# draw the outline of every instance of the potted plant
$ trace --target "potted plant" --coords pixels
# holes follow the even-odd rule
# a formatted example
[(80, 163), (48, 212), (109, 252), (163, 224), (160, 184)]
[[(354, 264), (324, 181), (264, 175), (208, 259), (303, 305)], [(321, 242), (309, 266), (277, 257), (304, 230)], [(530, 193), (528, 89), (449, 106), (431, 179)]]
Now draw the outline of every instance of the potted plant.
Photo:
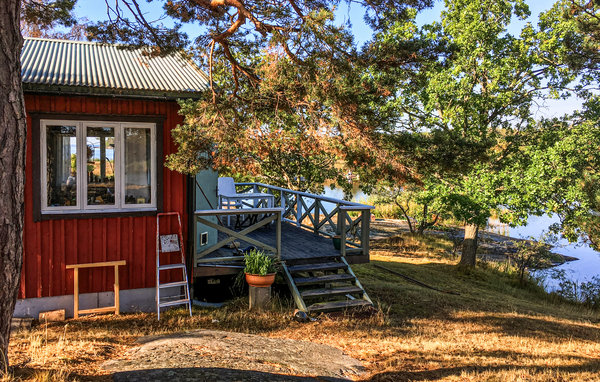
[(275, 279), (276, 271), (276, 262), (275, 258), (260, 250), (252, 249), (244, 255), (245, 259), (245, 275), (247, 283), (251, 286), (258, 287), (268, 287), (272, 285)]

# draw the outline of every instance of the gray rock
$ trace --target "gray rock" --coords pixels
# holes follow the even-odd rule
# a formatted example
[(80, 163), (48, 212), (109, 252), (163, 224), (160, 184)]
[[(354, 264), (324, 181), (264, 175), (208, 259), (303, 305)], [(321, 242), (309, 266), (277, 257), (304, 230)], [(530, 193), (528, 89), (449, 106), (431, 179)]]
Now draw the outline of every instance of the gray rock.
[(141, 345), (130, 350), (120, 359), (108, 361), (103, 365), (104, 369), (114, 372), (114, 380), (118, 382), (125, 381), (266, 381), (347, 381), (349, 377), (360, 375), (364, 370), (360, 362), (346, 355), (337, 348), (310, 342), (275, 338), (239, 333), (205, 330), (198, 330), (171, 335), (143, 337), (137, 342)]

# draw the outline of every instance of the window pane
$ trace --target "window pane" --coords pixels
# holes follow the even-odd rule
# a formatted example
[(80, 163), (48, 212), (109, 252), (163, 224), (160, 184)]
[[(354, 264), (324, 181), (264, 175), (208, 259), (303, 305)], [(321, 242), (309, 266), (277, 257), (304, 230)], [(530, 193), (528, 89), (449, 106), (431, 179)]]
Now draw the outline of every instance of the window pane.
[(150, 129), (140, 128), (124, 128), (125, 160), (124, 166), (125, 170), (125, 204), (151, 204), (151, 138)]
[(114, 128), (91, 127), (87, 127), (86, 145), (87, 149), (87, 205), (115, 205), (115, 168), (114, 153), (115, 143)]
[(49, 207), (62, 206), (77, 206), (77, 161), (76, 126), (46, 126), (46, 137), (47, 155), (46, 159), (47, 185), (47, 204)]

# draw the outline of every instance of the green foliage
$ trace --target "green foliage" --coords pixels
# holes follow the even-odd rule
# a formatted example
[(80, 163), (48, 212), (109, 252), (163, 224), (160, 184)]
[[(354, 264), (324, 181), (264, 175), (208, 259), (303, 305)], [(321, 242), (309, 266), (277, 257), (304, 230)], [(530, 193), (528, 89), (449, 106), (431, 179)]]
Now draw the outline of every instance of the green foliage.
[(59, 25), (66, 26), (72, 26), (76, 23), (76, 19), (73, 14), (73, 10), (77, 0), (23, 0), (21, 10), (21, 19), (26, 22), (37, 26), (43, 30), (51, 29)]
[[(322, 185), (324, 179), (340, 180), (339, 158), (354, 166), (379, 161), (386, 152), (384, 145), (378, 142), (374, 129), (387, 122), (387, 113), (374, 107), (380, 103), (382, 90), (372, 86), (369, 76), (364, 76), (363, 58), (357, 49), (348, 23), (340, 23), (335, 17), (336, 8), (342, 4), (351, 4), (349, 0), (302, 0), (271, 2), (252, 0), (241, 2), (206, 2), (164, 1), (165, 17), (154, 23), (147, 19), (134, 0), (130, 2), (117, 2), (110, 12), (111, 19), (88, 28), (91, 38), (109, 42), (125, 42), (133, 46), (149, 45), (155, 47), (150, 54), (168, 54), (182, 49), (207, 70), (210, 87), (203, 100), (182, 104), (185, 122), (172, 133), (180, 150), (167, 159), (168, 168), (192, 174), (206, 167), (252, 175), (289, 188), (305, 190)], [(390, 9), (396, 19), (414, 16), (409, 9), (431, 6), (432, 0), (376, 0), (364, 4), (369, 22), (375, 28), (381, 28), (381, 13)], [(390, 172), (405, 174), (407, 170), (400, 156), (387, 156), (386, 164)], [(191, 38), (181, 31), (182, 25), (203, 25), (196, 38)]]
[(551, 252), (553, 245), (557, 242), (557, 238), (550, 234), (544, 234), (538, 239), (532, 238), (528, 241), (513, 241), (517, 251), (509, 257), (515, 266), (519, 279), (519, 281), (523, 286), (525, 283), (528, 270), (537, 270), (551, 266), (553, 261), (553, 255)]
[(507, 138), (519, 134), (520, 130), (530, 122), (532, 103), (536, 97), (543, 97), (541, 86), (544, 72), (537, 73), (542, 62), (534, 52), (537, 44), (533, 27), (527, 23), (518, 37), (507, 32), (507, 28), (513, 18), (522, 19), (528, 15), (528, 9), (524, 1), (456, 0), (447, 2), (440, 21), (418, 28), (413, 20), (390, 20), (390, 29), (379, 33), (371, 47), (377, 54), (392, 54), (410, 47), (421, 47), (424, 59), (408, 67), (394, 66), (379, 71), (378, 82), (396, 87), (385, 106), (396, 111), (398, 125), (387, 136), (388, 143), (400, 151), (408, 146), (413, 149), (414, 167), (420, 175), (415, 185), (425, 192), (431, 202), (441, 207), (436, 209), (453, 214), (456, 219), (470, 224), (485, 225), (491, 209), (498, 207), (497, 181), (494, 176), (498, 168), (507, 167), (505, 143)]
[(374, 214), (381, 214), (383, 206), (386, 206), (387, 214), (394, 218), (401, 218), (407, 221), (408, 226), (411, 233), (423, 234), (425, 230), (432, 227), (439, 222), (442, 215), (447, 216), (439, 202), (439, 198), (425, 185), (419, 186), (410, 183), (400, 187), (388, 182), (381, 182), (372, 189), (371, 201), (376, 207)]
[[(567, 2), (559, 1), (552, 10), (542, 15), (538, 27), (527, 22), (517, 34), (508, 33), (508, 27), (514, 19), (524, 20), (530, 13), (524, 0), (446, 0), (441, 20), (419, 28), (413, 19), (388, 20), (389, 28), (380, 31), (369, 48), (372, 54), (392, 60), (393, 55), (408, 49), (418, 52), (420, 60), (384, 67), (373, 65), (370, 69), (377, 84), (390, 90), (385, 109), (396, 114), (397, 124), (386, 130), (383, 138), (393, 152), (411, 151), (412, 159), (408, 162), (415, 174), (414, 186), (430, 193), (439, 209), (470, 225), (484, 226), (492, 211), (502, 206), (501, 220), (512, 225), (524, 223), (529, 214), (556, 213), (561, 217), (563, 233), (575, 237), (585, 222), (590, 227), (600, 227), (589, 219), (592, 205), (583, 185), (587, 185), (593, 195), (598, 195), (591, 171), (598, 155), (587, 151), (576, 152), (576, 134), (556, 133), (555, 121), (539, 124), (534, 120), (535, 104), (550, 98), (566, 97), (574, 92), (590, 97), (584, 90), (592, 77), (582, 78), (573, 60), (567, 61), (574, 47), (582, 47), (586, 40), (574, 19), (565, 16)], [(580, 127), (582, 147), (593, 147), (597, 142), (590, 125)], [(591, 74), (594, 68), (588, 60), (585, 66)], [(554, 136), (552, 140), (539, 139), (546, 134)]]
[(20, 23), (21, 35), (29, 37), (37, 37), (76, 40), (85, 39), (86, 18), (76, 18), (73, 12), (77, 0), (22, 0), (21, 5)]
[(262, 251), (253, 249), (244, 255), (245, 265), (245, 273), (263, 276), (269, 274), (277, 272), (276, 265), (276, 260), (273, 256), (269, 255)]
[(569, 278), (564, 270), (553, 270), (550, 276), (558, 282), (558, 288), (553, 293), (568, 300), (596, 309), (600, 308), (600, 277), (596, 276), (587, 281), (579, 282)]
[(563, 118), (544, 121), (536, 128), (526, 131), (524, 135), (525, 140), (514, 160), (512, 170), (501, 172), (502, 183), (506, 190), (500, 203), (507, 207), (500, 216), (501, 220), (513, 225), (526, 223), (527, 213), (558, 215), (560, 222), (553, 227), (554, 232), (559, 232), (573, 243), (581, 238), (597, 248), (600, 218), (595, 211), (600, 211), (600, 182), (598, 170), (600, 166), (600, 156), (597, 149), (600, 145), (600, 132), (596, 125), (600, 122), (595, 111), (595, 103), (592, 98), (586, 105), (583, 111)]

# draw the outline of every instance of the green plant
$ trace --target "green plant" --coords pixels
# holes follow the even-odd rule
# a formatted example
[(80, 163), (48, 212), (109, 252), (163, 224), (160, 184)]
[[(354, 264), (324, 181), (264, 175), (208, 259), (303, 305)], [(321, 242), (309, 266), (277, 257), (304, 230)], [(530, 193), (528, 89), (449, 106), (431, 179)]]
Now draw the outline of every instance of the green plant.
[(528, 274), (528, 270), (533, 270), (546, 268), (551, 266), (556, 257), (550, 250), (557, 244), (557, 237), (549, 233), (543, 233), (538, 240), (532, 237), (527, 241), (512, 241), (517, 250), (510, 258), (516, 268), (521, 286), (525, 284), (525, 279)]
[(245, 273), (263, 276), (269, 274), (276, 272), (276, 259), (272, 256), (260, 250), (253, 249), (244, 255), (245, 261)]

